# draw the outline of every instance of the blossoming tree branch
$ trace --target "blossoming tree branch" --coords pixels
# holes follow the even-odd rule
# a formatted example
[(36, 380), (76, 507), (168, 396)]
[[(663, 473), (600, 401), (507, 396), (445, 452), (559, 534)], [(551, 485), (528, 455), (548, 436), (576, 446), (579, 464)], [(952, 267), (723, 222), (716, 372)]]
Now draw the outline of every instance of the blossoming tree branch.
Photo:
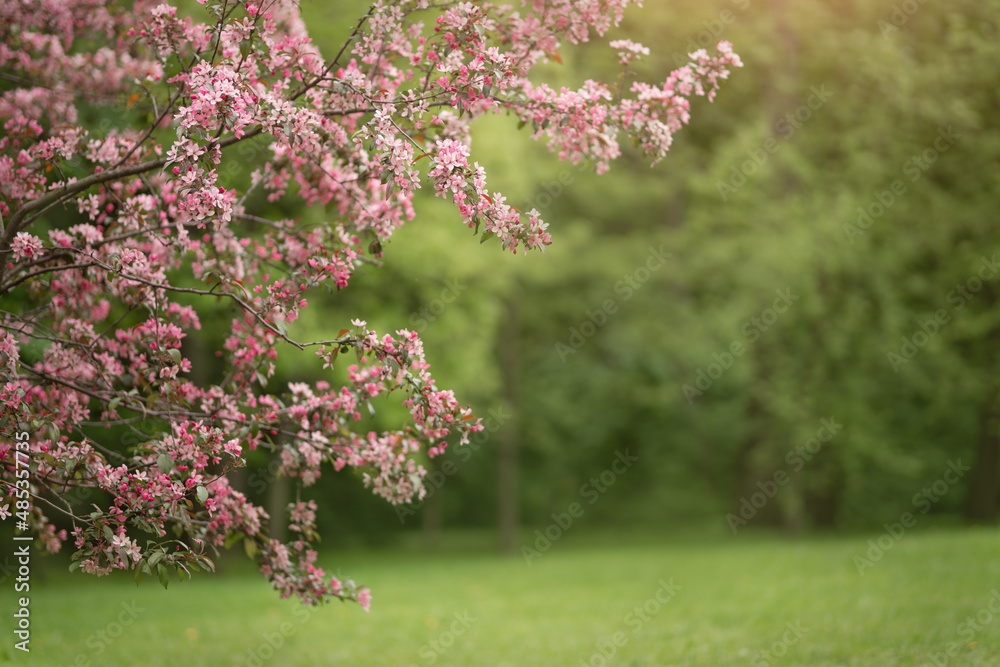
[[(0, 516), (26, 515), (34, 535), (53, 553), (72, 540), (73, 567), (98, 576), (124, 569), (161, 578), (212, 569), (215, 550), (240, 539), (279, 593), (314, 604), (335, 598), (370, 604), (368, 589), (327, 576), (315, 563), (315, 503), (289, 505), (291, 538), (286, 544), (267, 537), (268, 515), (226, 481), (246, 451), (263, 448), (280, 453), (281, 473), (306, 486), (316, 483), (323, 463), (358, 469), (374, 493), (395, 504), (424, 496), (422, 458), (465, 443), (482, 425), (449, 391), (436, 387), (417, 334), (404, 330), (379, 335), (359, 319), (321, 341), (296, 341), (288, 332), (316, 287), (345, 288), (362, 262), (375, 263), (391, 234), (413, 216), (413, 193), (425, 183), (454, 204), (473, 232), (513, 253), (544, 247), (552, 240), (537, 210), (520, 211), (487, 186), (485, 171), (470, 158), (470, 121), (486, 113), (503, 113), (574, 165), (589, 160), (600, 173), (619, 155), (619, 136), (627, 136), (655, 162), (664, 156), (676, 131), (689, 121), (689, 97), (713, 94), (739, 58), (724, 41), (713, 56), (702, 50), (660, 83), (626, 83), (629, 65), (649, 50), (627, 40), (611, 42), (608, 52), (625, 70), (616, 84), (587, 80), (578, 90), (554, 90), (529, 78), (536, 64), (559, 59), (558, 47), (587, 41), (619, 23), (628, 0), (535, 0), (516, 7), (486, 3), (376, 0), (333, 56), (318, 51), (293, 1), (210, 0), (195, 18), (152, 1), (4, 2), (0, 16), (0, 375)], [(198, 305), (221, 300), (235, 308), (220, 355), (226, 372), (215, 384), (195, 383), (181, 341), (202, 329)], [(323, 369), (350, 363), (348, 383), (294, 383), (279, 389), (270, 383), (279, 349), (312, 349)], [(394, 394), (409, 411), (408, 422), (389, 432), (363, 432), (357, 425), (372, 396)], [(13, 433), (31, 431), (29, 498), (17, 497)], [(309, 226), (265, 214), (296, 200), (325, 210), (325, 224)], [(117, 444), (105, 435), (109, 426), (134, 429), (135, 437)], [(83, 490), (98, 491), (89, 504), (73, 501)], [(253, 173), (239, 188), (237, 176), (247, 164)]]

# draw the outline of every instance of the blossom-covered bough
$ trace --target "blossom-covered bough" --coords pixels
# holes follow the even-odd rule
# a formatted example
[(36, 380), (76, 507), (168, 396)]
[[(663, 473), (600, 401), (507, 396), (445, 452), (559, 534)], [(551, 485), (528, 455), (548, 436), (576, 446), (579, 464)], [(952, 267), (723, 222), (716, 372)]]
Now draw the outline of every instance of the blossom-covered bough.
[[(325, 341), (297, 342), (288, 333), (314, 287), (344, 288), (362, 262), (376, 262), (392, 232), (413, 216), (412, 199), (423, 181), (454, 204), (473, 232), (515, 253), (551, 243), (538, 211), (520, 211), (487, 186), (485, 170), (470, 159), (469, 122), (485, 113), (507, 113), (570, 163), (589, 161), (602, 173), (619, 153), (619, 135), (626, 135), (656, 162), (669, 149), (672, 134), (688, 121), (689, 96), (712, 95), (739, 59), (723, 41), (714, 57), (701, 50), (659, 84), (587, 81), (577, 90), (556, 90), (528, 79), (537, 63), (559, 59), (559, 45), (584, 42), (618, 24), (629, 0), (537, 0), (514, 6), (485, 3), (376, 0), (332, 59), (317, 50), (293, 1), (210, 0), (196, 19), (157, 1), (11, 0), (0, 5), (0, 428), (0, 515), (22, 518), (50, 552), (72, 539), (74, 567), (99, 576), (120, 568), (161, 577), (212, 568), (213, 549), (241, 540), (277, 590), (312, 604), (336, 597), (369, 605), (368, 589), (331, 578), (315, 565), (315, 504), (306, 501), (290, 505), (292, 540), (283, 544), (267, 537), (267, 515), (228, 483), (226, 475), (257, 447), (280, 451), (282, 473), (312, 485), (325, 462), (359, 469), (373, 491), (394, 504), (423, 496), (421, 456), (437, 456), (450, 441), (460, 445), (483, 426), (451, 393), (434, 385), (418, 335), (406, 330), (379, 336), (358, 319)], [(235, 307), (222, 351), (224, 377), (197, 383), (181, 343), (202, 328), (198, 305), (220, 300)], [(293, 383), (281, 391), (269, 385), (279, 348), (314, 349), (322, 368), (350, 364), (345, 385)], [(367, 434), (356, 427), (371, 397), (395, 393), (409, 411), (409, 421), (397, 431)], [(325, 224), (306, 225), (266, 213), (294, 200), (325, 210)], [(15, 434), (29, 433), (29, 477), (18, 486)], [(622, 39), (610, 45), (624, 68), (648, 49)], [(132, 429), (122, 443), (106, 436), (111, 426)]]

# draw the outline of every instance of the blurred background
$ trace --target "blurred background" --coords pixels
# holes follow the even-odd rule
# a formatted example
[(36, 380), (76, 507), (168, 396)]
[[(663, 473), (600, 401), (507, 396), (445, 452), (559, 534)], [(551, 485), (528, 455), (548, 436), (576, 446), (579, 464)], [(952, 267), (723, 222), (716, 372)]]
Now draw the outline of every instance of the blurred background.
[[(325, 340), (358, 317), (382, 333), (408, 327), (421, 333), (435, 380), (482, 416), (486, 430), (430, 462), (425, 500), (397, 508), (374, 496), (351, 473), (329, 471), (301, 496), (314, 499), (329, 571), (373, 586), (378, 614), (333, 604), (310, 626), (258, 578), (199, 578), (188, 593), (76, 576), (67, 586), (40, 557), (33, 562), (35, 581), (53, 577), (34, 597), (38, 647), (80, 664), (180, 664), (260, 665), (284, 645), (283, 664), (544, 664), (605, 664), (611, 633), (628, 629), (630, 665), (765, 663), (789, 650), (792, 622), (816, 629), (786, 664), (946, 664), (960, 649), (986, 666), (1000, 659), (995, 623), (966, 635), (965, 618), (995, 618), (987, 588), (1000, 577), (995, 529), (1000, 491), (1000, 243), (1000, 0), (648, 0), (607, 37), (579, 47), (566, 46), (538, 75), (552, 85), (576, 88), (588, 78), (614, 80), (621, 70), (608, 39), (630, 38), (653, 52), (634, 68), (643, 81), (662, 81), (694, 50), (729, 39), (745, 64), (725, 82), (714, 104), (696, 97), (690, 125), (677, 134), (668, 157), (653, 168), (628, 144), (607, 174), (563, 163), (504, 115), (481, 119), (473, 127), (472, 156), (487, 168), (489, 186), (521, 210), (539, 209), (555, 240), (544, 254), (510, 256), (493, 243), (479, 244), (449, 205), (423, 191), (415, 203), (417, 215), (385, 245), (381, 268), (366, 267), (341, 294), (315, 295), (289, 335), (298, 340)], [(278, 518), (295, 492), (266, 451), (255, 451), (231, 481)], [(368, 4), (301, 0), (310, 31), (326, 52), (335, 52)], [(211, 382), (225, 327), (208, 327), (184, 344), (196, 381)], [(268, 390), (325, 378), (313, 354), (284, 348)], [(674, 578), (688, 588), (653, 622), (630, 628), (633, 605), (649, 605)], [(107, 654), (101, 628), (122, 630), (120, 599), (151, 609)], [(371, 430), (396, 428), (405, 413), (389, 400), (368, 420)], [(291, 210), (261, 201), (261, 214), (320, 222), (323, 210)], [(461, 638), (451, 614), (467, 611), (482, 622)], [(906, 536), (885, 567), (870, 570), (913, 524), (924, 534)], [(653, 545), (615, 553), (618, 537)], [(468, 557), (471, 551), (506, 551), (515, 557)], [(252, 577), (250, 562), (222, 567)], [(446, 655), (433, 641), (456, 642)], [(172, 647), (149, 659), (148, 647)], [(7, 560), (0, 581), (14, 576)]]
[[(417, 216), (385, 246), (384, 267), (358, 274), (349, 289), (307, 309), (298, 337), (323, 339), (359, 316), (383, 332), (408, 327), (421, 333), (438, 383), (473, 405), (488, 427), (475, 442), (432, 461), (426, 500), (396, 509), (365, 491), (357, 478), (331, 472), (308, 493), (320, 502), (321, 531), (331, 546), (417, 540), (432, 547), (455, 533), (478, 531), (508, 550), (576, 501), (588, 508), (577, 525), (664, 533), (693, 529), (728, 533), (756, 529), (798, 532), (869, 529), (917, 508), (925, 525), (994, 522), (1000, 500), (1000, 401), (997, 373), (1000, 333), (997, 203), (1000, 192), (1000, 3), (977, 1), (939, 3), (812, 0), (674, 0), (632, 9), (613, 37), (627, 37), (651, 47), (652, 54), (635, 67), (641, 80), (661, 81), (695, 49), (729, 39), (743, 60), (713, 104), (696, 97), (691, 124), (678, 134), (667, 158), (653, 168), (629, 145), (607, 175), (562, 163), (505, 115), (476, 121), (472, 155), (486, 167), (490, 184), (523, 211), (535, 206), (549, 223), (555, 242), (544, 254), (510, 257), (493, 244), (479, 245), (448, 205), (425, 191), (416, 203)], [(614, 80), (620, 66), (603, 39), (561, 52), (563, 63), (546, 65), (541, 74), (552, 85), (578, 86), (587, 78)], [(360, 11), (306, 1), (302, 5), (318, 42), (337, 45)], [(260, 451), (246, 474), (249, 494), (275, 510), (286, 503), (284, 484), (262, 484), (269, 462)], [(584, 486), (627, 450), (638, 461), (591, 506)], [(272, 384), (321, 378), (309, 358), (283, 353), (283, 366)], [(951, 461), (969, 469), (936, 489)], [(372, 426), (390, 427), (398, 415), (387, 405)]]
[[(415, 505), (393, 507), (365, 490), (359, 476), (331, 470), (302, 496), (317, 499), (324, 548), (418, 545), (431, 549), (467, 539), (514, 553), (578, 502), (573, 539), (628, 531), (645, 535), (849, 532), (877, 530), (909, 510), (926, 526), (994, 523), (1000, 501), (1000, 308), (1000, 256), (997, 206), (1000, 190), (1000, 1), (964, 0), (942, 3), (830, 0), (674, 0), (631, 7), (621, 28), (586, 45), (562, 47), (560, 60), (541, 67), (538, 77), (553, 86), (579, 87), (587, 78), (615, 81), (621, 69), (609, 39), (628, 38), (651, 47), (652, 54), (633, 66), (637, 79), (659, 83), (693, 51), (728, 39), (745, 62), (725, 83), (714, 103), (694, 97), (691, 124), (678, 133), (666, 158), (653, 168), (623, 137), (623, 153), (607, 174), (561, 162), (507, 115), (478, 119), (473, 127), (472, 156), (487, 168), (489, 186), (522, 211), (538, 208), (555, 240), (545, 253), (511, 256), (493, 243), (480, 244), (449, 204), (422, 190), (415, 203), (416, 217), (385, 244), (381, 267), (366, 266), (340, 294), (317, 294), (290, 333), (298, 340), (325, 340), (358, 317), (382, 333), (408, 327), (421, 333), (436, 382), (473, 406), (487, 428), (469, 444), (426, 461), (428, 495)], [(232, 481), (276, 517), (273, 534), (280, 537), (293, 486), (277, 476), (270, 452), (255, 451)], [(368, 4), (353, 0), (333, 4), (302, 0), (304, 18), (324, 52), (336, 52)], [(329, 379), (312, 354), (285, 347), (267, 390), (281, 392), (288, 383)], [(184, 343), (196, 381), (214, 381), (225, 327), (209, 328)], [(325, 211), (258, 198), (262, 215), (321, 222)], [(371, 430), (394, 429), (406, 415), (393, 396), (368, 420)], [(220, 305), (202, 319), (233, 317)]]

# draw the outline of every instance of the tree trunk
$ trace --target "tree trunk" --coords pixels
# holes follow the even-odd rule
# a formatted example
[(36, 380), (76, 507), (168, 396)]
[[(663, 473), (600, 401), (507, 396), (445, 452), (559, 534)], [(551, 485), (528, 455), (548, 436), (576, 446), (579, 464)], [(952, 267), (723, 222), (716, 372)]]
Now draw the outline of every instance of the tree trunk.
[[(746, 359), (753, 365), (753, 380), (746, 409), (747, 432), (736, 455), (734, 471), (735, 475), (734, 500), (735, 513), (752, 525), (764, 525), (777, 526), (783, 524), (778, 500), (765, 497), (759, 484), (772, 483), (774, 469), (761, 470), (755, 459), (759, 450), (766, 450), (774, 424), (774, 416), (768, 413), (763, 397), (770, 390), (766, 368), (766, 349), (762, 340)], [(751, 503), (752, 510), (744, 510), (744, 500)], [(759, 501), (761, 496), (765, 498), (763, 506)]]
[[(439, 488), (431, 488), (424, 500), (422, 507), (422, 536), (424, 548), (430, 550), (435, 550), (439, 548), (443, 529), (443, 504), (441, 495), (444, 491), (443, 485)], [(439, 469), (439, 456), (429, 462), (427, 479), (431, 479), (435, 471)]]
[(980, 522), (995, 522), (998, 515), (998, 496), (1000, 492), (1000, 438), (998, 434), (1000, 423), (995, 407), (996, 401), (996, 392), (991, 390), (988, 400), (981, 411), (979, 435), (976, 442), (975, 457), (971, 472), (970, 488), (967, 505), (966, 515), (969, 520)]
[[(269, 529), (269, 537), (284, 542), (287, 537), (288, 513), (287, 507), (289, 502), (289, 478), (284, 475), (277, 475), (268, 485), (266, 493), (266, 510), (270, 516)], [(272, 453), (272, 457), (280, 457), (280, 447)], [(269, 468), (277, 469), (276, 464)]]
[[(998, 347), (1000, 343), (1000, 326), (995, 325), (986, 337), (984, 360), (982, 371), (985, 375), (985, 386), (983, 402), (980, 410), (979, 427), (966, 507), (966, 519), (978, 522), (996, 522), (1000, 500), (1000, 403), (1000, 388), (996, 379)], [(982, 297), (990, 311), (996, 307), (997, 295), (992, 285), (985, 282)]]
[(512, 420), (501, 427), (497, 437), (498, 460), (498, 523), (500, 552), (514, 553), (518, 540), (518, 452), (519, 436), (517, 423), (518, 407), (518, 343), (519, 333), (518, 290), (514, 289), (506, 302), (499, 329), (497, 357), (500, 364), (503, 400), (507, 403), (514, 416)]
[[(982, 522), (996, 522), (1000, 498), (1000, 406), (998, 402), (1000, 391), (995, 375), (997, 366), (998, 345), (1000, 345), (1000, 326), (994, 325), (985, 341), (985, 362), (982, 370), (986, 377), (983, 403), (980, 410), (979, 427), (966, 507), (967, 520)], [(997, 300), (995, 292), (991, 285), (985, 284), (982, 297), (987, 303), (989, 308), (994, 308)]]

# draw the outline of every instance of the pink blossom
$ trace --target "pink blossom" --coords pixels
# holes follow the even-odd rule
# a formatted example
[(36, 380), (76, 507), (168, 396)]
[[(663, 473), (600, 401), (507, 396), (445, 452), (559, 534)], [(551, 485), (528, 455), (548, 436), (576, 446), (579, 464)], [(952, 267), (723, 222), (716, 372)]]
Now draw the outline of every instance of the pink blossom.
[(38, 256), (43, 247), (40, 239), (26, 232), (18, 232), (11, 245), (15, 258), (22, 259), (30, 259)]
[(612, 41), (608, 44), (611, 48), (618, 49), (619, 53), (619, 62), (623, 65), (627, 65), (635, 58), (650, 54), (649, 48), (630, 40), (625, 39)]
[[(229, 484), (226, 474), (256, 449), (277, 450), (280, 472), (301, 488), (320, 481), (326, 464), (360, 471), (364, 484), (391, 504), (425, 497), (423, 454), (438, 456), (451, 440), (461, 447), (484, 426), (450, 390), (437, 386), (419, 336), (414, 331), (375, 332), (360, 317), (332, 325), (332, 334), (308, 347), (297, 339), (296, 321), (318, 291), (347, 288), (367, 258), (387, 253), (394, 232), (414, 218), (415, 192), (426, 185), (456, 208), (463, 224), (510, 253), (546, 248), (553, 238), (537, 210), (522, 211), (491, 183), (471, 147), (471, 123), (487, 113), (509, 113), (559, 159), (605, 172), (621, 154), (620, 139), (629, 138), (654, 162), (664, 157), (676, 132), (689, 122), (694, 96), (712, 97), (740, 60), (726, 41), (712, 54), (702, 49), (664, 79), (611, 89), (596, 80), (557, 90), (531, 77), (534, 67), (619, 25), (631, 0), (495, 4), (376, 1), (336, 61), (313, 44), (296, 2), (206, 5), (207, 21), (158, 0), (118, 4), (69, 1), (1, 3), (0, 22), (17, 40), (0, 48), (0, 65), (10, 77), (0, 96), (0, 212), (7, 234), (1, 281), (31, 294), (31, 308), (0, 321), (0, 422), (36, 424), (31, 445), (42, 495), (57, 496), (70, 487), (103, 490), (92, 511), (67, 516), (81, 571), (101, 577), (155, 556), (163, 568), (212, 569), (207, 553), (235, 538), (243, 542), (276, 592), (313, 605), (334, 597), (371, 607), (368, 588), (327, 576), (317, 564), (316, 503), (296, 502), (287, 508), (292, 539), (284, 544), (268, 538), (269, 515)], [(273, 384), (281, 353), (314, 349), (322, 369), (343, 368), (348, 351), (347, 381)], [(193, 373), (186, 338), (202, 330), (200, 311), (225, 342), (215, 351), (225, 379), (207, 380)], [(139, 413), (144, 423), (114, 455), (95, 437), (94, 421), (129, 425)], [(58, 551), (68, 536), (48, 519), (59, 508), (35, 505), (31, 527), (48, 551)], [(369, 431), (361, 415), (384, 399), (402, 406), (400, 421), (381, 431)], [(610, 42), (623, 66), (650, 51), (628, 39)], [(169, 553), (129, 534), (164, 538), (176, 528), (184, 538)], [(265, 215), (303, 205), (323, 213), (307, 222)], [(5, 466), (0, 477), (12, 487), (13, 466)], [(36, 235), (48, 229), (48, 249)], [(258, 192), (270, 205), (255, 208)]]
[(370, 592), (367, 588), (361, 590), (358, 594), (357, 600), (358, 602), (366, 612), (370, 612), (371, 597)]

